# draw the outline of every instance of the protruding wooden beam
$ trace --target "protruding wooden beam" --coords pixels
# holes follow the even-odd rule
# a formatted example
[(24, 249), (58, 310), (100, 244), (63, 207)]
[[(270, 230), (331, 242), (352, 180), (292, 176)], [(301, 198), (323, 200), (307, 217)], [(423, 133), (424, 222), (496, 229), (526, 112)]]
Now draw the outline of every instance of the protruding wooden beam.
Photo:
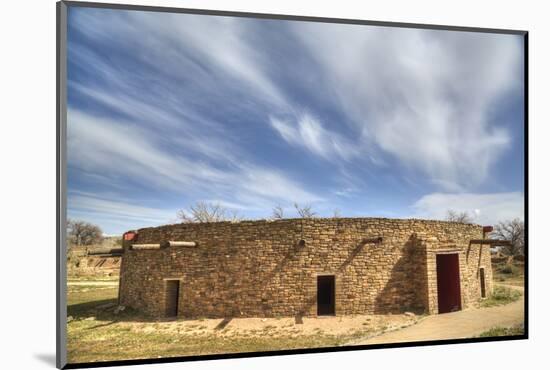
[(371, 243), (375, 243), (377, 244), (382, 243), (383, 239), (382, 237), (374, 237), (372, 238), (366, 238), (362, 240), (363, 245), (364, 244)]
[(172, 247), (196, 247), (197, 245), (197, 243), (192, 241), (170, 241), (166, 242), (167, 246)]
[(104, 249), (89, 250), (87, 254), (90, 255), (114, 255), (118, 256), (122, 254), (123, 253), (123, 249), (121, 248), (107, 248), (109, 249), (102, 248)]
[(161, 249), (161, 244), (159, 243), (157, 244), (133, 244), (131, 247), (132, 250), (154, 250)]
[(472, 239), (474, 240), (470, 240), (470, 244), (478, 244), (496, 246), (506, 246), (511, 245), (511, 241), (507, 240), (487, 239)]

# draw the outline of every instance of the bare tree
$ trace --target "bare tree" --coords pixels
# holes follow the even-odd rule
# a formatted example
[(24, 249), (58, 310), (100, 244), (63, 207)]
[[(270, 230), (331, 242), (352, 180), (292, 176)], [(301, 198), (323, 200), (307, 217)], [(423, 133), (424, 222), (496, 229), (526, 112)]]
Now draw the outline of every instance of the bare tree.
[(89, 245), (99, 243), (103, 240), (103, 235), (102, 231), (100, 227), (91, 223), (79, 220), (73, 220), (69, 219), (67, 222), (67, 233), (68, 239), (70, 244), (78, 246)]
[(313, 218), (318, 214), (312, 210), (312, 206), (310, 204), (302, 206), (299, 206), (298, 203), (294, 203), (294, 207), (295, 207), (298, 213), (301, 218)]
[(236, 210), (232, 210), (227, 212), (226, 213), (226, 220), (229, 221), (234, 222), (238, 222), (242, 220), (243, 218)]
[(272, 218), (275, 219), (283, 219), (284, 217), (284, 212), (283, 208), (279, 205), (278, 205), (272, 209)]
[(448, 210), (447, 213), (446, 220), (451, 222), (464, 223), (473, 223), (473, 220), (470, 215), (466, 212), (459, 212), (452, 210)]
[(524, 222), (516, 218), (516, 219), (500, 222), (494, 227), (494, 231), (491, 233), (491, 237), (497, 239), (509, 240), (511, 243), (511, 245), (501, 247), (501, 251), (506, 254), (510, 256), (523, 255), (525, 251), (524, 228)]
[(333, 218), (339, 218), (341, 217), (341, 213), (339, 209), (334, 209), (333, 214)]
[(226, 221), (237, 222), (241, 220), (242, 218), (237, 211), (230, 211), (226, 208), (220, 205), (219, 203), (213, 204), (205, 202), (198, 202), (188, 208), (190, 210), (178, 210), (177, 217), (184, 222), (189, 223), (198, 223), (215, 222)]

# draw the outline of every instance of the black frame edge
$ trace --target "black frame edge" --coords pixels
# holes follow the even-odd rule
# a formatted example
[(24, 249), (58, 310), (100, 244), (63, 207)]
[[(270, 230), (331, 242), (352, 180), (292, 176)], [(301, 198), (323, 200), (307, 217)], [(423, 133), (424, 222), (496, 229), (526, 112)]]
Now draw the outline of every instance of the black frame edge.
[(56, 3), (56, 207), (56, 284), (56, 367), (60, 369), (67, 365), (67, 348), (66, 343), (67, 333), (66, 320), (67, 314), (66, 289), (66, 239), (65, 234), (66, 212), (66, 128), (67, 102), (66, 98), (67, 56), (66, 50), (67, 30), (67, 5), (61, 1)]
[(225, 354), (200, 355), (158, 358), (127, 360), (120, 360), (97, 362), (75, 363), (69, 363), (62, 369), (69, 369), (90, 368), (120, 366), (150, 364), (158, 364), (180, 362), (202, 361), (228, 359), (277, 356), (303, 354), (310, 354), (332, 352), (342, 352), (364, 350), (415, 347), (455, 344), (466, 344), (503, 341), (518, 340), (526, 340), (526, 335), (518, 335), (516, 336), (509, 336), (478, 338), (457, 339), (395, 343), (365, 345), (334, 347), (326, 347), (302, 349), (233, 353)]
[(524, 330), (525, 338), (529, 339), (529, 32), (525, 32), (523, 36), (523, 77), (524, 85), (523, 106), (524, 114), (523, 112), (524, 158), (524, 186), (523, 201), (525, 206), (524, 213), (524, 221), (525, 225), (524, 238), (524, 245), (523, 252), (525, 259), (524, 284), (524, 290), (523, 294), (524, 298)]
[(161, 12), (180, 13), (202, 15), (224, 16), (280, 20), (303, 21), (325, 23), (334, 23), (364, 25), (392, 27), (407, 28), (416, 28), (449, 31), (458, 31), (482, 33), (514, 34), (522, 35), (528, 32), (524, 30), (499, 29), (493, 28), (487, 28), (468, 26), (454, 26), (450, 25), (414, 23), (387, 21), (364, 20), (347, 18), (336, 18), (316, 16), (306, 16), (286, 14), (262, 13), (208, 9), (186, 8), (144, 5), (136, 5), (117, 3), (87, 2), (68, 0), (63, 2), (68, 6), (111, 9)]

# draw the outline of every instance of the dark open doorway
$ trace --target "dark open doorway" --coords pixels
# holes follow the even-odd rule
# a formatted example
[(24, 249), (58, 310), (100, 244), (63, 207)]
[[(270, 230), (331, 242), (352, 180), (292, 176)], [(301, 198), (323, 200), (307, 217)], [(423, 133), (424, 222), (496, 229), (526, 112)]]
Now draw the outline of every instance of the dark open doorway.
[(179, 295), (179, 280), (167, 280), (165, 290), (165, 317), (170, 318), (176, 317), (178, 313)]
[(461, 310), (460, 276), (459, 267), (459, 261), (458, 254), (454, 253), (452, 254), (440, 254), (436, 255), (437, 275), (438, 307), (438, 313), (444, 313)]
[(335, 315), (335, 278), (332, 274), (331, 276), (317, 276), (317, 315)]
[(486, 293), (485, 278), (485, 270), (484, 268), (480, 268), (479, 273), (480, 281), (481, 293), (481, 297), (484, 298), (486, 297)]

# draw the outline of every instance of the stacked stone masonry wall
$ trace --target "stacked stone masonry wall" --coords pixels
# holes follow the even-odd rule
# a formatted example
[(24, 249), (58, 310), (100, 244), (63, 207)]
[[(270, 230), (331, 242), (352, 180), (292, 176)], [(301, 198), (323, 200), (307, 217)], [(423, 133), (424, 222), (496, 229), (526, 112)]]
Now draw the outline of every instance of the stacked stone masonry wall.
[[(165, 307), (165, 286), (167, 278), (180, 280), (178, 315), (182, 317), (240, 317), (313, 316), (317, 314), (316, 297), (317, 275), (335, 275), (336, 315), (403, 312), (411, 310), (437, 314), (437, 283), (435, 260), (437, 253), (459, 253), (462, 307), (469, 307), (480, 299), (479, 267), (485, 268), (487, 294), (492, 291), (492, 275), (489, 247), (471, 244), (469, 240), (482, 238), (482, 226), (438, 221), (365, 218), (319, 219), (288, 219), (273, 221), (250, 221), (195, 224), (178, 224), (138, 230), (137, 237), (132, 243), (161, 243), (169, 240), (197, 242), (196, 247), (169, 247), (157, 250), (131, 250), (127, 241), (122, 260), (120, 282), (120, 304), (133, 307), (155, 317), (163, 317)], [(383, 237), (382, 243), (361, 243), (364, 238)]]

